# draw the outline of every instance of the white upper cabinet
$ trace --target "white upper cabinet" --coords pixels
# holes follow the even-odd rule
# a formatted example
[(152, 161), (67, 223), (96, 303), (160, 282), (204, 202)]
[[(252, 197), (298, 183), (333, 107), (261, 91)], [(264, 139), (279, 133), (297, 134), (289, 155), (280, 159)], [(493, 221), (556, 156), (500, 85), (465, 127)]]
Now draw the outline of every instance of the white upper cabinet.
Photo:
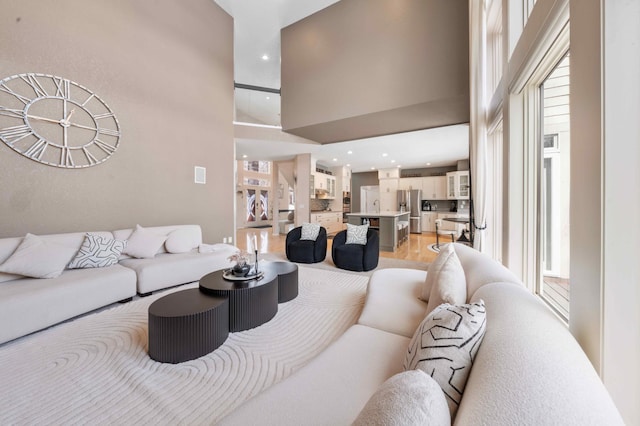
[(457, 171), (447, 173), (446, 177), (447, 181), (447, 199), (467, 200), (470, 198), (469, 171)]
[(433, 176), (431, 177), (426, 177), (422, 178), (422, 198), (428, 200), (439, 200), (448, 199), (447, 192), (447, 176)]
[(419, 177), (413, 177), (409, 178), (403, 178), (399, 179), (398, 189), (403, 190), (413, 190), (418, 189), (423, 190), (422, 186), (422, 182), (423, 178)]

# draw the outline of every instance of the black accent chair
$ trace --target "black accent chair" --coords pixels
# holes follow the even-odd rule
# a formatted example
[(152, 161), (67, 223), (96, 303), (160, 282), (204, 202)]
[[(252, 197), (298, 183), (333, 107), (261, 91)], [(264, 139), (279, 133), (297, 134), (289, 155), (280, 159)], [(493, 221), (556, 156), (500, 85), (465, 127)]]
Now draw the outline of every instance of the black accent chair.
[(287, 234), (285, 247), (287, 259), (293, 262), (300, 263), (316, 263), (321, 262), (326, 259), (327, 245), (327, 233), (325, 227), (320, 227), (319, 235), (315, 241), (309, 240), (301, 240), (302, 226), (291, 229)]
[(346, 244), (347, 230), (340, 231), (333, 239), (332, 250), (332, 260), (337, 267), (342, 269), (360, 272), (373, 270), (377, 267), (379, 258), (379, 235), (377, 230), (369, 229), (367, 233), (367, 241), (366, 245), (356, 244)]

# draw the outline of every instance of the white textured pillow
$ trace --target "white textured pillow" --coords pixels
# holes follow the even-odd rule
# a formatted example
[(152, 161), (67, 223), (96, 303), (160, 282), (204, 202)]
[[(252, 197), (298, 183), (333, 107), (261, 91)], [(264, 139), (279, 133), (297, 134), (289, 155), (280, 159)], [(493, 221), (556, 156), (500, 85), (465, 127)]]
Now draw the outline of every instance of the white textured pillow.
[(68, 265), (68, 269), (74, 269), (97, 268), (110, 266), (117, 263), (120, 255), (128, 242), (109, 238), (104, 238), (100, 236), (88, 233), (86, 236), (80, 249), (72, 261)]
[(314, 223), (303, 223), (301, 231), (301, 240), (309, 240), (316, 241), (319, 235), (320, 229), (320, 224)]
[(451, 251), (455, 251), (450, 243), (445, 245), (441, 245), (441, 249), (438, 255), (434, 260), (429, 266), (427, 275), (423, 285), (421, 294), (420, 299), (426, 302), (428, 302), (433, 284), (435, 283), (438, 272), (442, 267), (445, 262), (450, 255)]
[(368, 224), (362, 225), (357, 225), (347, 224), (347, 229), (346, 240), (345, 244), (355, 244), (366, 245), (367, 241), (367, 235), (369, 226)]
[(0, 267), (0, 272), (19, 275), (36, 278), (54, 278), (60, 276), (69, 262), (76, 252), (78, 248), (71, 248), (57, 243), (47, 242), (35, 235), (28, 233), (14, 252)]
[(156, 234), (147, 230), (139, 225), (136, 225), (136, 228), (128, 239), (125, 249), (123, 251), (124, 254), (137, 258), (153, 258), (164, 243), (167, 238), (166, 236)]
[(467, 295), (465, 274), (459, 259), (452, 245), (448, 244), (443, 251), (428, 269), (425, 285), (431, 278), (432, 285), (428, 300), (427, 313), (444, 303), (448, 303), (454, 305), (458, 305), (466, 303)]
[(168, 234), (165, 245), (167, 252), (176, 254), (177, 253), (185, 253), (190, 251), (195, 248), (199, 244), (196, 242), (194, 242), (193, 236), (193, 232), (188, 229), (176, 229)]
[(428, 375), (420, 370), (413, 370), (399, 373), (386, 380), (371, 397), (352, 425), (358, 426), (421, 425), (451, 425), (451, 417), (444, 394), (438, 384)]
[(440, 305), (430, 314), (420, 324), (410, 342), (404, 365), (405, 370), (421, 369), (431, 376), (440, 386), (445, 394), (452, 418), (454, 418), (458, 407), (476, 354), (484, 336), (486, 328), (486, 312), (483, 299), (475, 303), (455, 306), (447, 304)]

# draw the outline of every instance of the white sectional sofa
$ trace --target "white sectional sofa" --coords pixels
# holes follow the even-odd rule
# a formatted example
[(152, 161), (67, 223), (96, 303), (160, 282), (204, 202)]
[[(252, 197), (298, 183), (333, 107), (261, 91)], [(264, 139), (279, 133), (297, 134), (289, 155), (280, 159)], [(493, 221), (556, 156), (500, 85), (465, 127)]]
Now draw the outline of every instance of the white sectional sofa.
[[(454, 423), (460, 425), (622, 425), (622, 420), (605, 388), (583, 351), (562, 322), (508, 270), (493, 260), (466, 246), (455, 244), (455, 249), (464, 270), (467, 288), (467, 302), (483, 299), (486, 307), (486, 332), (472, 367)], [(388, 378), (401, 371), (411, 337), (426, 314), (427, 303), (419, 299), (427, 272), (408, 269), (383, 269), (375, 272), (371, 278), (363, 311), (357, 323), (309, 364), (246, 403), (221, 422), (226, 425), (348, 425), (354, 421), (369, 399)]]
[[(42, 329), (74, 317), (117, 302), (130, 300), (136, 293), (147, 294), (160, 289), (196, 281), (207, 273), (230, 266), (227, 257), (238, 249), (234, 245), (218, 244), (206, 247), (206, 253), (200, 253), (199, 248), (202, 243), (202, 234), (199, 224), (144, 228), (148, 231), (168, 237), (155, 256), (148, 259), (135, 259), (122, 254), (118, 263), (107, 267), (80, 269), (65, 269), (60, 276), (52, 278), (32, 278), (0, 272), (0, 344)], [(87, 232), (38, 236), (42, 241), (54, 244), (70, 254), (67, 264), (81, 247)], [(23, 241), (23, 237), (0, 239), (0, 265), (4, 264)], [(110, 232), (91, 232), (91, 234), (110, 239), (125, 240), (131, 235), (133, 229)], [(167, 253), (167, 243), (176, 251), (185, 251), (180, 253)], [(173, 231), (174, 240), (169, 243), (169, 237)]]

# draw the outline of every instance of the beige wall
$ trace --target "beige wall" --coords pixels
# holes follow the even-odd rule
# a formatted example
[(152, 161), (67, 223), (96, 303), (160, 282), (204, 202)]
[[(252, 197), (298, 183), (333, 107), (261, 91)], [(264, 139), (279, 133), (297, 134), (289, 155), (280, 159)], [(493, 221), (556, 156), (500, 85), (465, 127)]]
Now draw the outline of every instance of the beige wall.
[(282, 30), (282, 124), (285, 131), (323, 143), (340, 141), (460, 123), (469, 122), (468, 4), (466, 0), (343, 0)]
[[(3, 0), (0, 18), (0, 78), (27, 72), (52, 74), (71, 79), (91, 89), (105, 100), (117, 115), (122, 135), (118, 151), (105, 163), (86, 169), (62, 169), (37, 163), (22, 156), (0, 143), (0, 237), (23, 235), (27, 232), (50, 233), (90, 230), (108, 230), (126, 227), (192, 223), (201, 224), (206, 242), (221, 241), (223, 236), (233, 235), (234, 154), (233, 131), (233, 23), (231, 18), (210, 0), (169, 1), (119, 0)], [(195, 165), (207, 167), (206, 185), (193, 184)]]

